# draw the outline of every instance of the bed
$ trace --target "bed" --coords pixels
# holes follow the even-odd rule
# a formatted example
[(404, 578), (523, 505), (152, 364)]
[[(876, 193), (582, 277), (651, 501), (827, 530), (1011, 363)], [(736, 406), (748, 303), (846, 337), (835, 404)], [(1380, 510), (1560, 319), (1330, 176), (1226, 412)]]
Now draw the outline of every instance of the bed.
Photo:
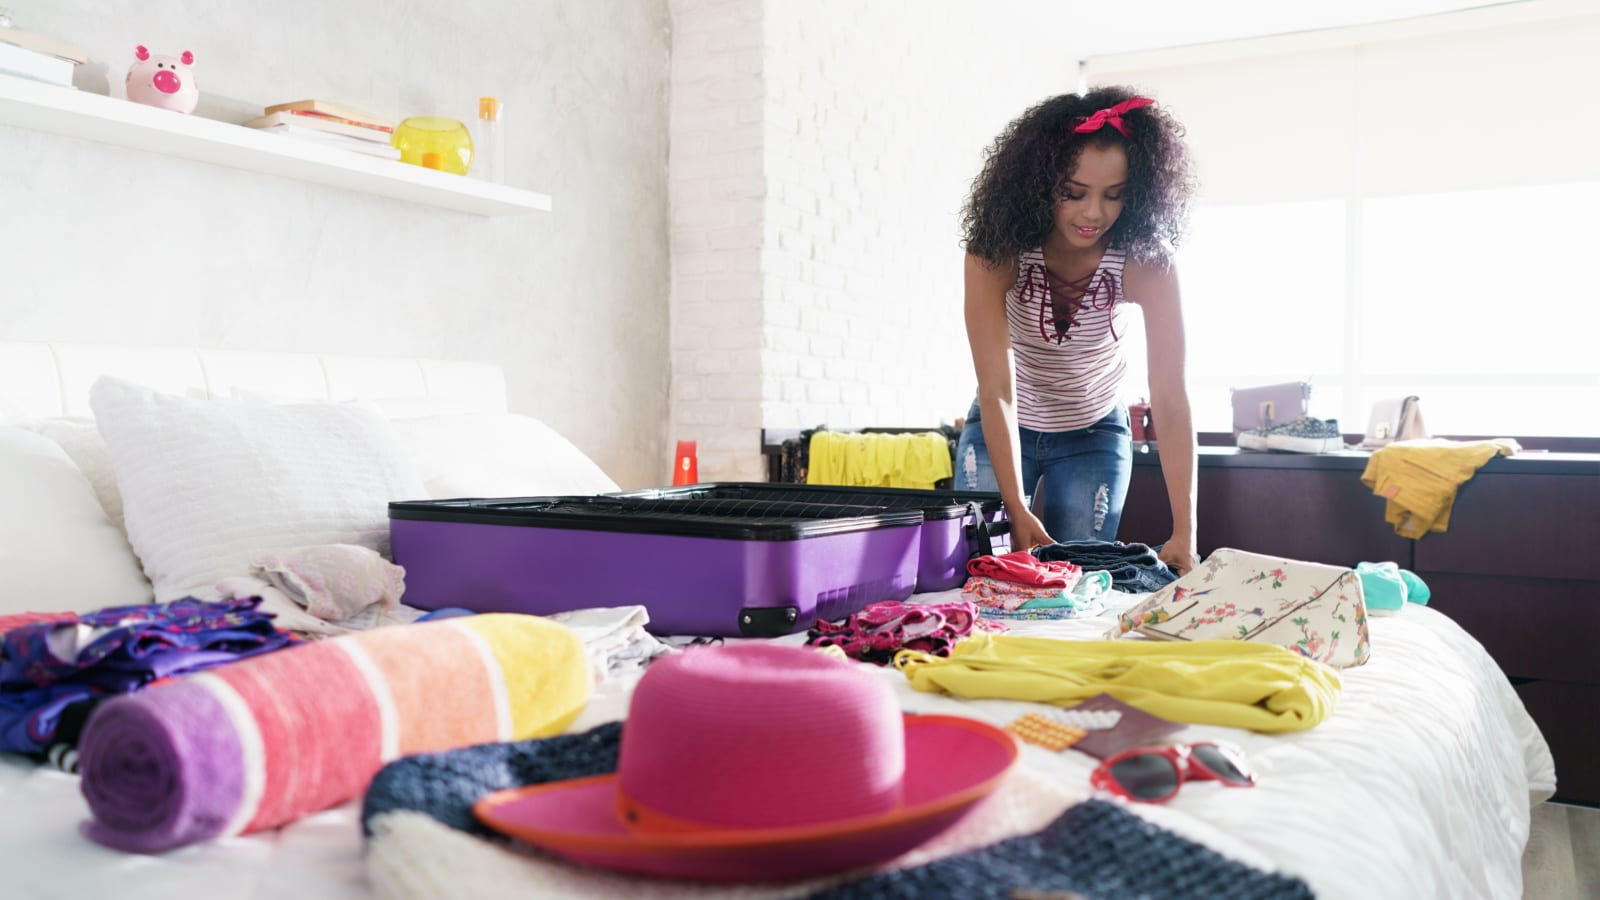
[[(1165, 807), (1135, 806), (1137, 814), (1234, 859), (1303, 878), (1319, 897), (1500, 898), (1521, 896), (1521, 854), (1528, 838), (1530, 807), (1555, 791), (1554, 769), (1546, 744), (1502, 672), (1475, 640), (1442, 614), (1414, 605), (1393, 616), (1371, 619), (1372, 660), (1346, 672), (1336, 714), (1315, 729), (1281, 737), (1213, 727), (1191, 727), (1173, 739), (1223, 738), (1239, 744), (1262, 773), (1261, 785), (1245, 792), (1191, 784)], [(273, 833), (223, 840), (155, 856), (130, 856), (103, 848), (78, 835), (88, 812), (73, 776), (0, 754), (0, 866), (8, 895), (35, 897), (115, 895), (121, 898), (353, 898), (430, 895), (429, 885), (393, 874), (370, 881), (355, 804), (313, 815)], [(326, 400), (373, 396), (393, 408), (411, 402), (491, 412), (505, 411), (504, 382), (492, 367), (411, 360), (331, 360), (314, 357), (0, 344), (0, 408), (12, 419), (85, 414), (82, 396), (98, 373), (142, 379), (164, 389), (226, 396), (244, 391), (283, 392), (287, 383)], [(876, 670), (891, 684), (907, 710), (965, 715), (1003, 724), (1030, 708), (1026, 703), (960, 700), (917, 692), (896, 671)], [(1026, 747), (1023, 760), (1030, 777), (1048, 779), (1065, 803), (1089, 796), (1090, 758)], [(571, 732), (624, 717), (632, 678), (606, 680)], [(1073, 621), (1012, 623), (1014, 633), (1082, 639), (1100, 636), (1132, 594), (1099, 618)], [(528, 896), (517, 867), (553, 864), (514, 858), (489, 893)]]

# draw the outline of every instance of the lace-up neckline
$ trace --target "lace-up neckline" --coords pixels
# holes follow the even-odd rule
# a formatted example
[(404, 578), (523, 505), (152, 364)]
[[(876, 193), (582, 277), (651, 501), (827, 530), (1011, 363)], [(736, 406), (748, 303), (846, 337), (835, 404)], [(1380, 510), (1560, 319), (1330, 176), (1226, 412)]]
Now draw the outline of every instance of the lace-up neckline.
[[(1118, 301), (1118, 283), (1108, 272), (1104, 255), (1093, 271), (1078, 279), (1064, 279), (1043, 264), (1041, 252), (1041, 262), (1033, 265), (1037, 272), (1031, 272), (1028, 281), (1031, 297), (1039, 306), (1039, 329), (1042, 340), (1059, 344), (1071, 339), (1072, 330), (1084, 310), (1103, 311), (1112, 309)], [(1114, 339), (1118, 338), (1112, 321), (1109, 326)]]

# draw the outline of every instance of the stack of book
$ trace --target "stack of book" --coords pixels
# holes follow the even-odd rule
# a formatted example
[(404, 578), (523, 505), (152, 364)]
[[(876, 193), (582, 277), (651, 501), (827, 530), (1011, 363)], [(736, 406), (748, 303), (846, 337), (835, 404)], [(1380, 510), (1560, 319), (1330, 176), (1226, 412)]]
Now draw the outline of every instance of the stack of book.
[(304, 140), (388, 159), (400, 159), (400, 152), (389, 144), (394, 130), (392, 124), (380, 118), (358, 112), (340, 104), (319, 100), (305, 100), (265, 107), (263, 116), (249, 122), (247, 126), (294, 139)]
[(0, 73), (27, 78), (47, 83), (71, 87), (74, 67), (87, 61), (88, 53), (83, 49), (61, 41), (8, 27), (0, 27)]

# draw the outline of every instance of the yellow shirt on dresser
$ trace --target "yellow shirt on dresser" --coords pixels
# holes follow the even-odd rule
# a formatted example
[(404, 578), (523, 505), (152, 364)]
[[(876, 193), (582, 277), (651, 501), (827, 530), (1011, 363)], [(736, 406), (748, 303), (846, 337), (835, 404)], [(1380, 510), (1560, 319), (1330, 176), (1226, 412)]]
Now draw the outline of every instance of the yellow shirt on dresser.
[(1385, 518), (1400, 536), (1417, 540), (1430, 532), (1446, 532), (1458, 487), (1472, 478), (1481, 467), (1497, 455), (1513, 455), (1522, 449), (1514, 439), (1502, 438), (1493, 440), (1466, 442), (1432, 439), (1397, 442), (1374, 451), (1361, 477), (1362, 483), (1386, 501)]
[(953, 467), (948, 439), (942, 434), (935, 432), (885, 436), (899, 438), (898, 466), (889, 475), (887, 486), (923, 489), (932, 489), (938, 481), (952, 477)]
[(1229, 640), (1184, 642), (1129, 640), (1074, 641), (1010, 636), (978, 632), (955, 645), (948, 659), (916, 651), (900, 651), (894, 660), (916, 690), (974, 699), (1008, 699), (1070, 706), (1102, 693), (1169, 721), (1234, 727), (1260, 732), (1286, 732), (1310, 729), (1330, 715), (1343, 685), (1334, 669), (1276, 645)]
[(845, 479), (846, 460), (849, 453), (847, 445), (848, 435), (832, 432), (820, 431), (813, 434), (808, 445), (808, 459), (807, 482), (813, 484), (843, 485), (848, 483)]
[(932, 489), (938, 481), (952, 477), (953, 471), (947, 438), (936, 432), (893, 434), (862, 434), (819, 431), (812, 436), (809, 446), (808, 483), (864, 487), (896, 487)]

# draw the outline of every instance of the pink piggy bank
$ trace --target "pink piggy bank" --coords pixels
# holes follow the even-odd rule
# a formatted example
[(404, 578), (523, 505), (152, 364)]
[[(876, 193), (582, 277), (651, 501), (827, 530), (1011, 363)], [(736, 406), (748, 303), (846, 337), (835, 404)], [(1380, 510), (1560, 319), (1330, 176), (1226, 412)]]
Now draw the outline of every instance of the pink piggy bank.
[(194, 55), (186, 49), (180, 57), (166, 56), (152, 56), (143, 45), (136, 47), (135, 55), (138, 61), (130, 68), (126, 80), (126, 95), (129, 100), (185, 114), (191, 113), (197, 105), (199, 95), (192, 69)]

